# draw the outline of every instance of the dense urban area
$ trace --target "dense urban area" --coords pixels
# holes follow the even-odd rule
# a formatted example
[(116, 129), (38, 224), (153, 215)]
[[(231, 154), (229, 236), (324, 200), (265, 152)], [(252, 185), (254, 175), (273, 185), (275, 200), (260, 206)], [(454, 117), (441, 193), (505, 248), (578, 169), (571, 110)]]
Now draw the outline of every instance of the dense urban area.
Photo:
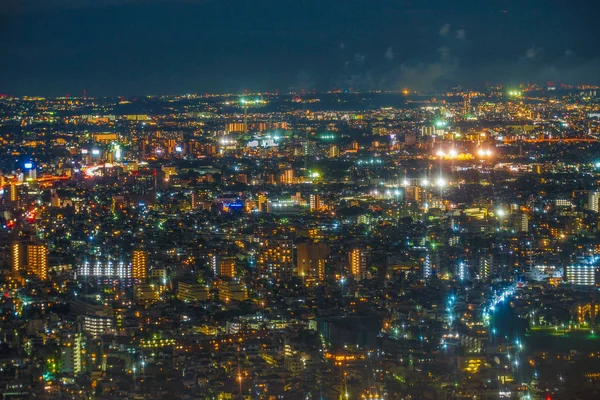
[(513, 87), (488, 85), (475, 91), (457, 87), (441, 92), (360, 92), (347, 89), (324, 92), (211, 94), (101, 98), (82, 95), (53, 98), (0, 96), (0, 391), (4, 399), (484, 399), (600, 399), (600, 237), (600, 87), (526, 84)]

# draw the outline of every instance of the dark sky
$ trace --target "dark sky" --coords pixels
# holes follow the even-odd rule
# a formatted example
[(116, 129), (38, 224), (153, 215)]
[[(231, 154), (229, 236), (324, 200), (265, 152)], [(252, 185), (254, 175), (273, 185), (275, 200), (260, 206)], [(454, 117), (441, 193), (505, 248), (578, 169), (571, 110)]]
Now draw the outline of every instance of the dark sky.
[(51, 95), (78, 94), (85, 88), (89, 95), (171, 94), (193, 92), (215, 92), (251, 90), (327, 89), (335, 86), (365, 89), (442, 88), (450, 84), (477, 85), (485, 82), (504, 83), (535, 82), (600, 83), (600, 45), (598, 23), (599, 1), (591, 0), (205, 0), (0, 0), (0, 93), (23, 95)]

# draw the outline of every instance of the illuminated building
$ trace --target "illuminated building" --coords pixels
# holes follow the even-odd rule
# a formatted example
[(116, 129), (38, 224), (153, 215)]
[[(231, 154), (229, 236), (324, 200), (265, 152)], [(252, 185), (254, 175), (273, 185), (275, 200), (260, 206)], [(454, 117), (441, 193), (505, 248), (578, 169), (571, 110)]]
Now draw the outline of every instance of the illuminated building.
[(221, 281), (218, 286), (219, 292), (219, 299), (226, 302), (231, 300), (238, 301), (243, 301), (248, 299), (248, 292), (246, 286), (241, 281), (237, 280), (229, 280), (225, 281)]
[(479, 279), (484, 281), (489, 279), (493, 271), (494, 266), (493, 257), (492, 253), (491, 254), (483, 255), (479, 257), (478, 262), (478, 266), (477, 270)]
[(331, 145), (328, 151), (328, 154), (329, 158), (336, 158), (340, 156), (340, 152), (338, 147), (335, 145)]
[(467, 275), (467, 268), (465, 263), (463, 262), (459, 262), (457, 268), (457, 278), (459, 281), (463, 281), (466, 279)]
[(431, 278), (432, 277), (433, 269), (431, 258), (431, 256), (429, 252), (428, 251), (423, 260), (422, 267), (422, 275), (423, 279), (427, 280)]
[(213, 256), (216, 258), (214, 270), (216, 276), (227, 278), (234, 278), (236, 274), (236, 257), (225, 257)]
[(42, 244), (33, 243), (27, 245), (27, 268), (29, 272), (37, 276), (41, 280), (46, 280), (48, 277), (48, 250), (46, 245)]
[(146, 251), (141, 249), (134, 249), (132, 257), (132, 275), (133, 279), (140, 281), (145, 280), (147, 276), (148, 266), (148, 255)]
[(587, 209), (594, 212), (598, 212), (599, 208), (599, 204), (600, 194), (597, 192), (590, 192), (588, 195), (588, 200)]
[(17, 202), (19, 199), (19, 188), (15, 183), (11, 183), (9, 187), (9, 197), (11, 202)]
[(329, 246), (324, 243), (301, 243), (297, 245), (297, 259), (296, 263), (298, 276), (319, 281), (323, 280), (325, 276), (325, 267), (327, 258), (329, 254)]
[(142, 195), (149, 194), (156, 190), (157, 184), (157, 178), (155, 174), (147, 174), (137, 173), (133, 175), (133, 189), (134, 193)]
[(419, 203), (420, 202), (422, 197), (421, 194), (421, 188), (418, 186), (408, 186), (406, 189), (406, 193), (405, 197), (406, 201)]
[(263, 194), (259, 194), (258, 197), (258, 207), (259, 211), (263, 212), (267, 211), (268, 202), (268, 198)]
[(226, 127), (227, 132), (233, 132), (238, 133), (245, 132), (246, 130), (246, 124), (242, 122), (232, 122), (227, 124), (227, 129)]
[(78, 332), (63, 332), (61, 340), (61, 373), (72, 376), (76, 376), (82, 372), (82, 334)]
[(322, 205), (321, 196), (317, 194), (311, 194), (310, 197), (310, 212), (319, 211), (322, 209)]
[(349, 261), (350, 271), (356, 280), (361, 280), (366, 278), (366, 268), (367, 270), (366, 261), (366, 256), (365, 251), (359, 248), (355, 248), (349, 252)]
[(259, 272), (262, 276), (271, 277), (278, 279), (287, 279), (291, 278), (293, 266), (292, 261), (292, 244), (291, 240), (283, 239), (265, 239), (261, 244), (258, 255), (257, 266)]
[(93, 277), (101, 279), (108, 279), (112, 278), (123, 279), (132, 279), (132, 268), (131, 264), (127, 265), (123, 262), (113, 263), (112, 261), (104, 262), (97, 261), (93, 263), (86, 261), (78, 266), (78, 275), (84, 278)]
[(144, 303), (148, 303), (153, 302), (159, 300), (159, 290), (157, 290), (157, 286), (154, 284), (143, 283), (141, 284), (135, 285), (134, 290), (134, 299), (138, 302)]
[(578, 286), (594, 286), (596, 283), (596, 266), (589, 264), (577, 264), (575, 265), (570, 265), (566, 266), (565, 271), (565, 276), (567, 283)]
[(161, 283), (165, 284), (167, 279), (167, 270), (164, 268), (153, 268), (150, 272), (150, 278), (154, 280), (158, 280)]
[(528, 232), (529, 230), (529, 218), (527, 214), (525, 213), (518, 213), (516, 217), (516, 227), (518, 232)]
[(87, 315), (83, 317), (84, 321), (84, 331), (93, 337), (98, 337), (114, 330), (114, 323), (113, 318), (108, 317), (104, 316), (94, 315)]
[(281, 184), (293, 184), (294, 182), (294, 171), (291, 169), (287, 169), (280, 175), (280, 179), (279, 179)]
[(199, 283), (195, 283), (179, 282), (177, 292), (177, 296), (180, 300), (189, 302), (206, 301), (209, 296), (209, 291), (207, 287)]
[(13, 274), (17, 274), (23, 270), (23, 247), (22, 243), (18, 242), (13, 242), (11, 245), (11, 271)]
[(555, 202), (556, 207), (572, 207), (573, 205), (571, 200), (567, 199), (556, 199)]
[(198, 195), (196, 192), (192, 192), (190, 198), (191, 208), (194, 209), (198, 207)]
[(51, 207), (60, 207), (61, 205), (61, 200), (56, 191), (56, 189), (51, 189)]

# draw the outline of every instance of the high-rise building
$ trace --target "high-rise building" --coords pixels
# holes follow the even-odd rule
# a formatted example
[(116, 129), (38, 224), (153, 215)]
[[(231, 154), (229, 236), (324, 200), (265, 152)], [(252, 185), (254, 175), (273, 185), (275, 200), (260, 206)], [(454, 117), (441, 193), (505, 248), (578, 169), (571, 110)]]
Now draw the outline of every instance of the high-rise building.
[(31, 243), (27, 245), (27, 271), (35, 275), (41, 280), (46, 280), (48, 277), (48, 249), (45, 244), (37, 243)]
[(321, 196), (317, 194), (311, 194), (310, 197), (310, 212), (319, 211), (322, 209), (322, 203)]
[(261, 275), (278, 279), (287, 279), (291, 278), (293, 269), (292, 256), (292, 241), (287, 239), (265, 239), (260, 244), (259, 254), (258, 252), (257, 266), (258, 270)]
[(211, 266), (213, 270), (215, 276), (223, 278), (234, 278), (236, 274), (236, 258), (234, 257), (221, 256), (217, 254), (211, 254), (210, 257)]
[(236, 257), (223, 257), (219, 259), (218, 270), (218, 275), (221, 277), (230, 278), (234, 278), (236, 275)]
[(567, 283), (578, 286), (594, 286), (596, 283), (596, 266), (589, 264), (576, 264), (566, 266), (565, 271), (565, 276)]
[(329, 246), (324, 243), (301, 243), (297, 245), (297, 256), (296, 263), (298, 276), (319, 281), (323, 280), (325, 276), (325, 267), (329, 252)]
[(148, 266), (148, 254), (145, 250), (141, 249), (133, 249), (132, 264), (132, 275), (133, 279), (140, 281), (145, 280), (147, 276)]
[(243, 122), (232, 122), (228, 123), (226, 128), (227, 132), (236, 132), (238, 133), (247, 131), (246, 130), (246, 124)]
[(465, 263), (461, 261), (457, 264), (457, 274), (456, 279), (461, 282), (465, 280), (467, 277), (467, 267)]
[(294, 182), (294, 171), (291, 169), (286, 169), (280, 176), (280, 183), (283, 184), (293, 184)]
[(492, 254), (486, 254), (480, 256), (478, 260), (478, 266), (477, 271), (479, 279), (484, 281), (489, 279), (492, 274), (494, 270), (494, 263)]
[(9, 187), (9, 197), (11, 202), (17, 202), (19, 199), (19, 188), (15, 183), (11, 183)]
[(340, 156), (340, 152), (338, 147), (335, 145), (331, 145), (328, 151), (328, 154), (329, 158), (336, 158)]
[(600, 194), (597, 192), (589, 192), (588, 197), (588, 203), (587, 208), (589, 211), (598, 212), (599, 210), (599, 206)]
[(415, 185), (416, 186), (408, 186), (406, 189), (405, 199), (409, 202), (414, 202), (418, 203), (420, 202), (422, 197), (421, 193), (421, 189), (420, 187)]
[(63, 332), (61, 340), (61, 373), (76, 376), (82, 372), (82, 334), (79, 332)]
[(13, 242), (10, 247), (11, 257), (11, 271), (13, 274), (17, 274), (21, 272), (24, 268), (23, 263), (23, 244), (20, 242)]
[(353, 248), (349, 253), (349, 261), (350, 271), (356, 280), (361, 280), (366, 278), (367, 267), (366, 262), (366, 254), (363, 249), (359, 248)]
[(421, 270), (423, 279), (425, 280), (429, 280), (432, 276), (433, 272), (433, 268), (432, 264), (431, 255), (428, 250), (423, 259), (422, 266)]
[(516, 227), (518, 232), (528, 232), (529, 230), (529, 219), (528, 214), (524, 213), (519, 213), (518, 215), (517, 213), (516, 223)]

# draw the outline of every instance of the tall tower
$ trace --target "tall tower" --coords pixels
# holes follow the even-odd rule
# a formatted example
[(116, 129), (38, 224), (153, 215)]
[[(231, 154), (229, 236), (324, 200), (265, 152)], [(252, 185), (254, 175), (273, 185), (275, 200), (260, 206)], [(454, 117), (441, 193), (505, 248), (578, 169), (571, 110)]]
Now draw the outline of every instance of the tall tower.
[(589, 192), (588, 197), (588, 203), (587, 208), (589, 211), (598, 212), (599, 210), (599, 206), (600, 194), (597, 192)]
[(79, 332), (64, 332), (61, 339), (61, 373), (76, 376), (82, 372), (82, 334)]
[(37, 243), (32, 243), (27, 245), (27, 268), (29, 272), (37, 276), (41, 280), (48, 280), (48, 249), (45, 244)]
[(301, 243), (297, 245), (297, 258), (296, 263), (298, 276), (312, 280), (321, 281), (325, 278), (325, 267), (329, 253), (329, 246), (324, 243)]
[(19, 274), (23, 269), (23, 244), (20, 242), (13, 242), (10, 247), (11, 255), (11, 270), (12, 274)]
[(349, 260), (350, 270), (352, 274), (356, 280), (363, 280), (366, 276), (366, 255), (363, 249), (357, 248), (353, 248), (349, 253)]
[(19, 200), (19, 196), (18, 187), (15, 183), (11, 183), (9, 189), (9, 195), (10, 201), (14, 203), (18, 201)]
[(134, 249), (132, 257), (132, 278), (135, 280), (141, 281), (145, 280), (147, 276), (148, 266), (148, 255), (146, 251), (142, 249)]
[(322, 209), (322, 205), (321, 196), (317, 194), (311, 194), (309, 198), (310, 200), (310, 212), (319, 211)]

